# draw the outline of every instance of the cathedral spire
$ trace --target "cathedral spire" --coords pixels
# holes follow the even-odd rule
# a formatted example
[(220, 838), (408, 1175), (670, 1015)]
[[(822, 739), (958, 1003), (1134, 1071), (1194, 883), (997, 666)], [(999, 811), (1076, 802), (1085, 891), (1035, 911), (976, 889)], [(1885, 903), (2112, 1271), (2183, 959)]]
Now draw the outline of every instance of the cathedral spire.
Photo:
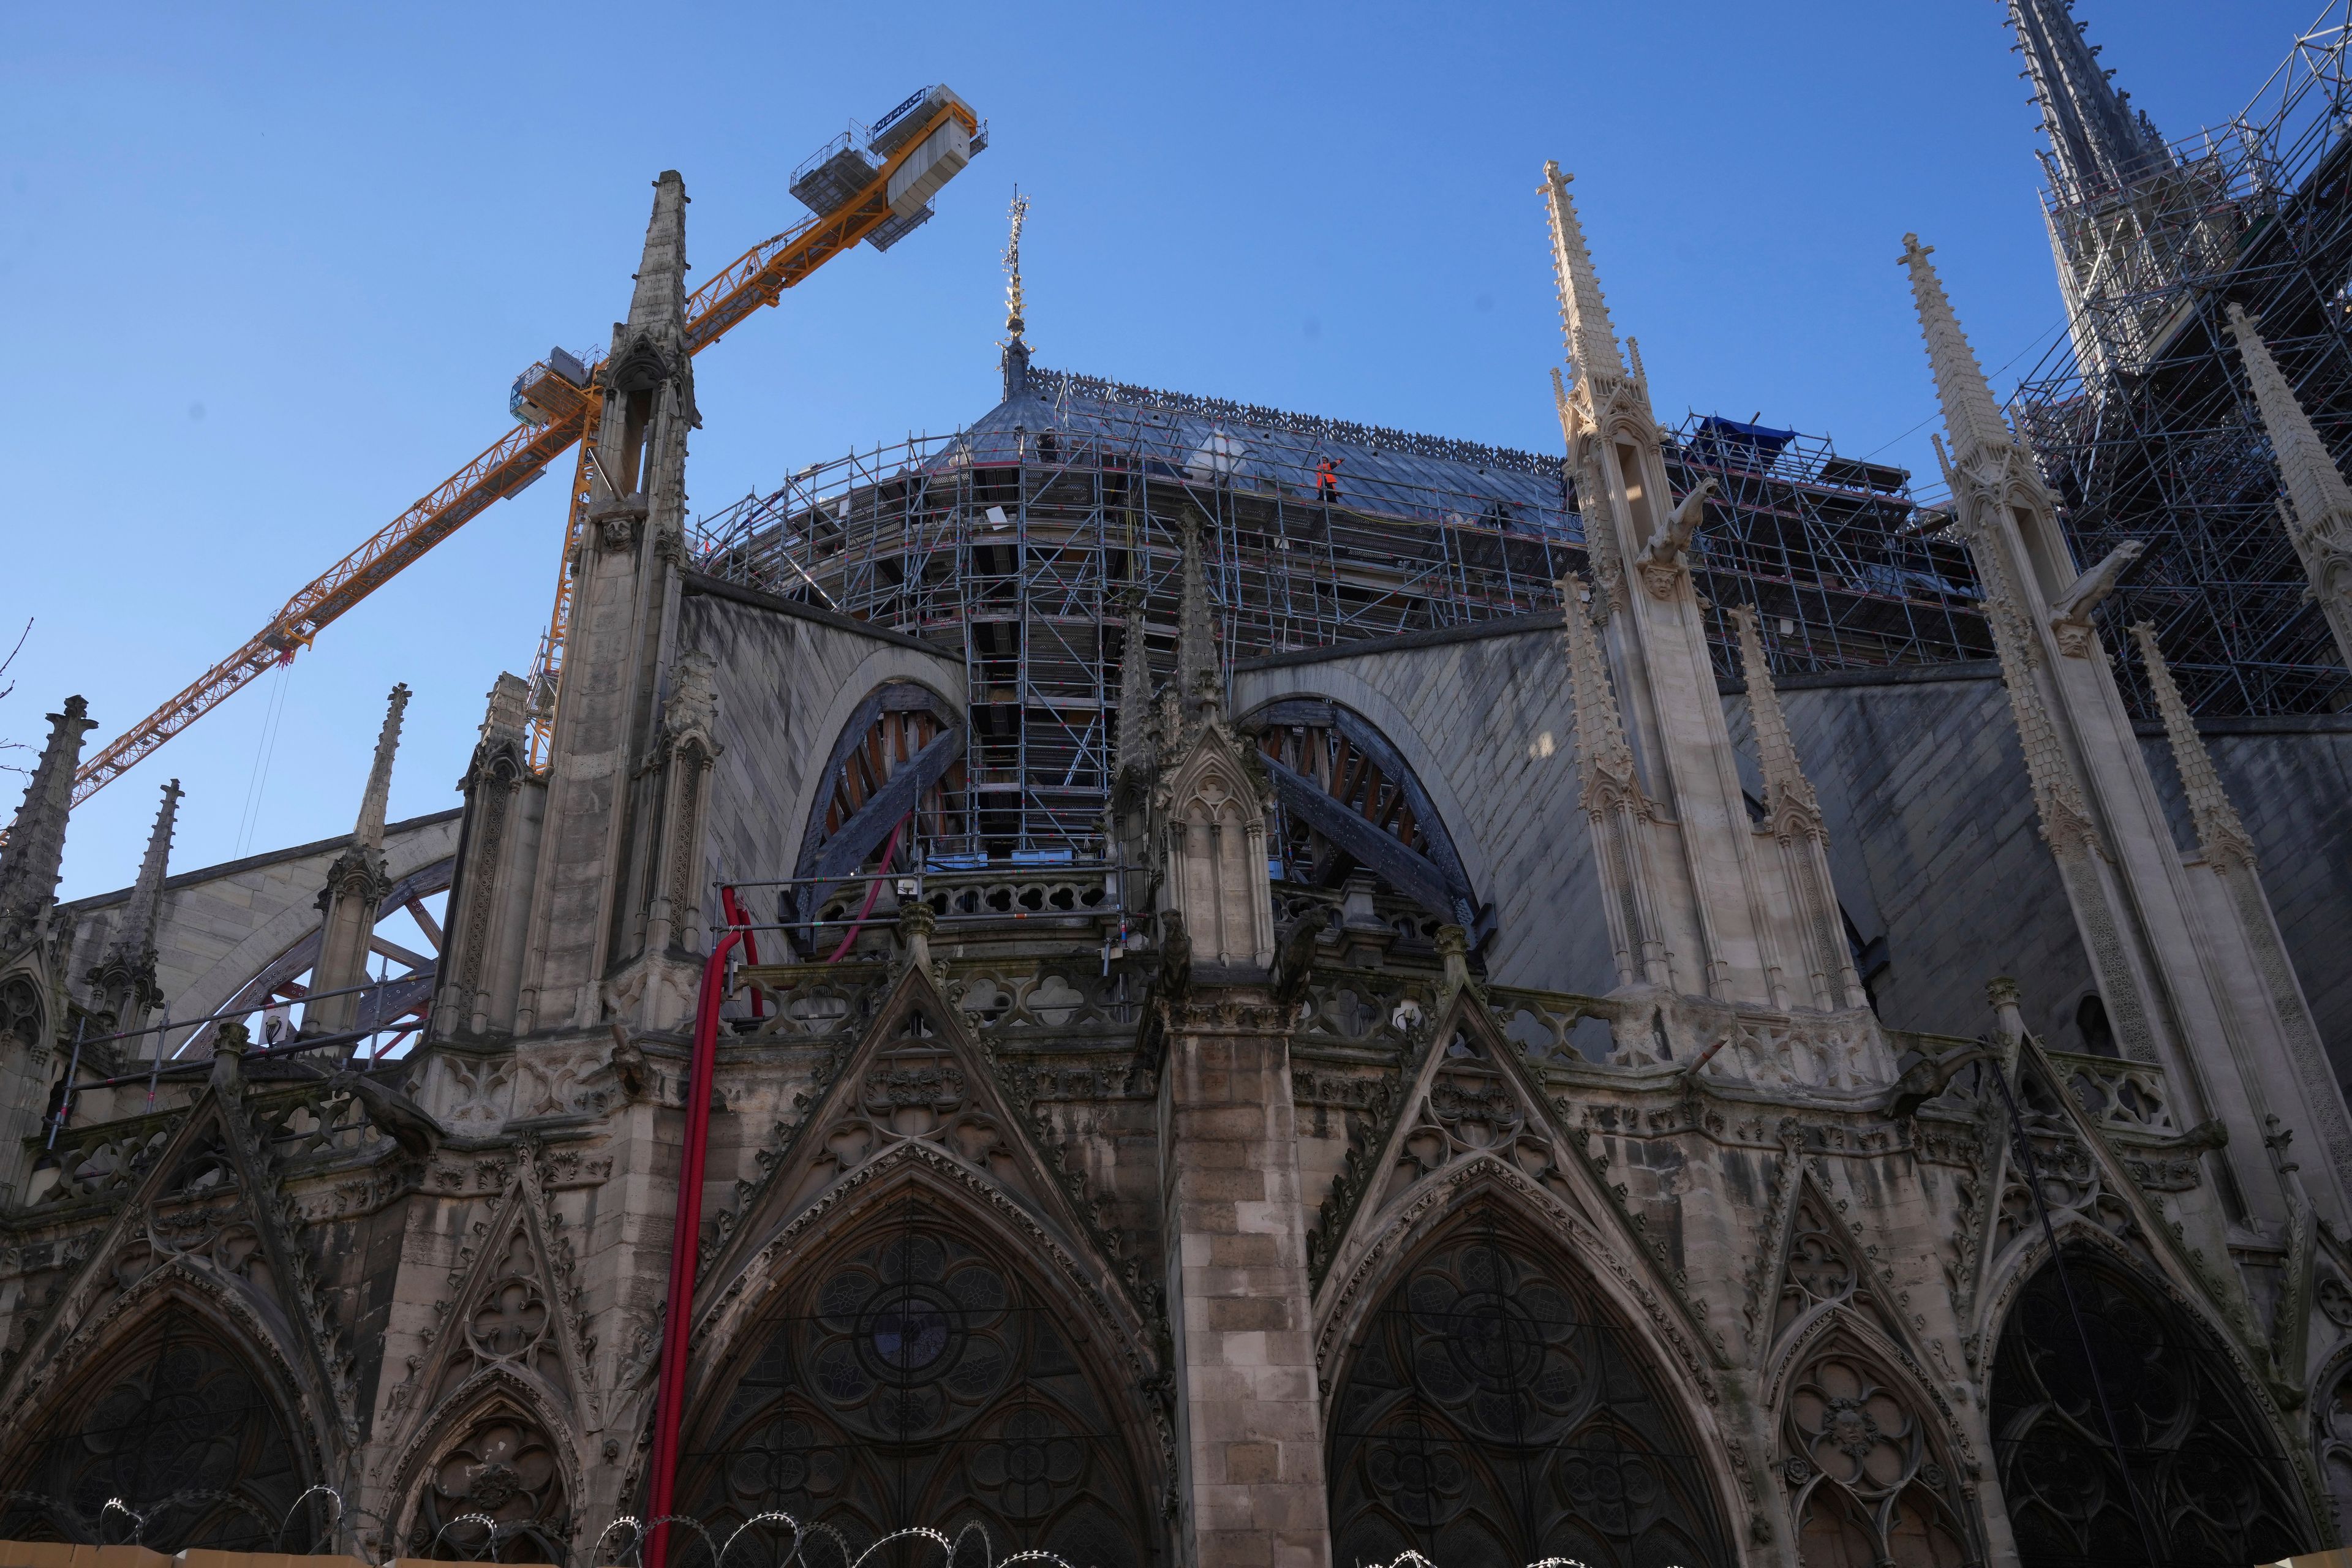
[(632, 331), (683, 334), (687, 263), (684, 230), (687, 196), (681, 174), (668, 169), (656, 177), (655, 198), (626, 325)]
[(2006, 450), (2016, 444), (1987, 379), (1960, 327), (1937, 275), (1928, 258), (1934, 247), (1922, 245), (1916, 234), (1906, 234), (1903, 262), (1910, 271), (1915, 300), (1956, 463), (1965, 465), (1987, 450)]
[(2352, 491), (2258, 331), (2257, 324), (2238, 303), (2231, 302), (2228, 314), (2293, 512), (2284, 520), (2347, 668), (2352, 668)]
[(396, 684), (389, 694), (386, 714), (379, 733), (371, 771), (352, 835), (354, 847), (379, 853), (383, 847), (391, 778), (405, 709), (411, 694), (404, 683)]
[(156, 932), (181, 788), (175, 778), (163, 789), (162, 802), (141, 867), (105, 957), (88, 975), (91, 997), (97, 1009), (112, 1018), (117, 1030), (142, 1028), (152, 1008), (163, 999), (156, 983)]
[(163, 882), (168, 873), (168, 858), (175, 829), (176, 809), (183, 792), (177, 778), (166, 783), (151, 837), (110, 950), (110, 957), (135, 965), (152, 965)]
[(59, 878), (75, 771), (84, 737), (96, 722), (88, 718), (86, 700), (79, 695), (68, 699), (61, 712), (47, 715), (51, 730), (12, 824), (5, 848), (0, 848), (0, 956), (8, 955), (38, 935), (53, 905)]
[(1543, 194), (1546, 197), (1565, 344), (1577, 383), (1591, 397), (1595, 376), (1622, 380), (1627, 373), (1578, 214), (1568, 187), (1574, 177), (1562, 172), (1556, 162), (1546, 161)]
[(2128, 628), (2140, 650), (2144, 668), (2164, 725), (2200, 848), (2211, 862), (2229, 856), (2249, 869), (2255, 864), (2252, 839), (2229, 799), (2209, 753), (2159, 649), (2152, 623), (2141, 621)]
[(1753, 609), (1744, 605), (1734, 608), (1751, 725), (1757, 742), (1768, 816), (1776, 823), (1791, 816), (1810, 832), (1821, 832), (1822, 819), (1817, 797), (1801, 770), (1784, 712), (1773, 682)]
[(1009, 238), (1003, 257), (1007, 279), (1005, 328), (1008, 335), (1003, 350), (1003, 396), (1008, 400), (1026, 393), (1030, 350), (1024, 340), (1025, 309), (1020, 246), (1030, 200), (1015, 188), (1009, 211)]
[[(366, 983), (374, 925), (383, 898), (393, 888), (383, 848), (391, 775), (409, 689), (401, 683), (392, 689), (350, 847), (330, 866), (318, 905), (322, 914), (320, 944), (310, 984), (313, 993), (348, 992)], [(356, 994), (315, 997), (305, 1005), (303, 1031), (307, 1035), (340, 1034), (354, 1028), (360, 1016), (362, 997)]]
[(2163, 140), (2147, 117), (2130, 110), (2127, 94), (2114, 88), (2072, 13), (2072, 0), (2010, 0), (2010, 16), (2052, 146), (2046, 161), (2054, 192), (2063, 202), (2078, 202), (2120, 190), (2165, 162)]
[(1126, 631), (1122, 646), (1116, 743), (1115, 770), (1119, 773), (1149, 763), (1151, 751), (1151, 684), (1146, 633), (1144, 596), (1139, 586), (1129, 585), (1125, 606)]
[(1183, 702), (1186, 718), (1222, 709), (1222, 675), (1208, 599), (1197, 520), (1188, 512), (1181, 524), (1182, 552), (1175, 689)]

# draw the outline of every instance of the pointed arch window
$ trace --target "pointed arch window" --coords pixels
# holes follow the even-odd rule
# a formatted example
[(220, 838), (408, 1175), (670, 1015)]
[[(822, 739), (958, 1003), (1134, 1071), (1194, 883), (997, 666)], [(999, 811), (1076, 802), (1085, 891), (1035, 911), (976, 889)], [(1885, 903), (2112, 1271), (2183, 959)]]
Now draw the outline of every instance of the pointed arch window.
[[(2291, 1473), (2226, 1358), (2188, 1317), (2105, 1256), (2079, 1246), (2064, 1253), (2064, 1274), (2046, 1263), (2020, 1293), (1998, 1340), (1991, 1390), (1993, 1444), (2011, 1529), (2023, 1568), (2100, 1568), (2151, 1562), (2134, 1512), (2135, 1500), (2163, 1565), (2275, 1561), (2306, 1548), (2308, 1531), (2290, 1491)], [(2098, 1394), (2103, 1388), (2121, 1444), (2112, 1439)]]
[(1409, 1548), (1441, 1564), (1524, 1563), (1566, 1555), (1596, 1568), (1727, 1565), (1737, 1560), (1689, 1432), (1643, 1350), (1593, 1289), (1544, 1244), (1519, 1236), (1500, 1214), (1481, 1213), (1427, 1250), (1379, 1305), (1335, 1400), (1329, 1469), (1335, 1563), (1388, 1563)]
[(1811, 1352), (1790, 1380), (1782, 1406), (1780, 1474), (1790, 1492), (1801, 1561), (1813, 1568), (1977, 1568), (1983, 1559), (1966, 1545), (1969, 1532), (1955, 1495), (1955, 1479), (1935, 1451), (1922, 1402), (1853, 1347), (1834, 1338)]
[(331, 1511), (296, 1510), (310, 1480), (292, 1438), (290, 1423), (255, 1370), (194, 1312), (174, 1301), (58, 1400), (47, 1419), (27, 1429), (0, 1487), (0, 1539), (100, 1542), (126, 1540), (131, 1521), (105, 1509), (109, 1499), (118, 1499), (142, 1521), (137, 1543), (166, 1553), (193, 1547), (247, 1552), (327, 1550)]
[(1141, 1568), (1156, 1560), (1142, 1487), (1103, 1394), (1082, 1363), (1076, 1313), (980, 1242), (971, 1225), (910, 1194), (848, 1246), (788, 1285), (706, 1406), (718, 1414), (688, 1436), (680, 1462), (679, 1506), (721, 1539), (752, 1515), (777, 1510), (842, 1532), (853, 1554), (888, 1531), (923, 1525), (954, 1535), (973, 1523), (986, 1531), (994, 1558), (1041, 1547), (1089, 1568)]
[(40, 995), (29, 979), (20, 974), (0, 984), (0, 1044), (12, 1045), (27, 1049), (37, 1048), (44, 1043), (43, 1010)]
[(409, 1556), (441, 1560), (555, 1564), (569, 1563), (572, 1523), (559, 1443), (534, 1417), (503, 1403), (473, 1419), (427, 1470), (411, 1522), (406, 1550)]

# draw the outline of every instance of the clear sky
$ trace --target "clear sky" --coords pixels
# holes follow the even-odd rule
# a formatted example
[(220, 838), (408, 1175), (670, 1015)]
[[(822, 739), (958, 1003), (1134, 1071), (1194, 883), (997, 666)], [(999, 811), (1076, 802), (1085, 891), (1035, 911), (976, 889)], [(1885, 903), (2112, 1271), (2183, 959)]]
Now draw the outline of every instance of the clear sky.
[[(1538, 183), (1547, 156), (1570, 168), (1619, 331), (1639, 336), (1664, 416), (1692, 407), (1830, 433), (1843, 451), (1925, 467), (1932, 397), (1896, 253), (1906, 228), (1932, 242), (1965, 326), (2005, 390), (2054, 332), (2061, 313), (2036, 202), (2035, 120), (1997, 0), (1794, 4), (948, 5), (15, 5), (0, 9), (0, 295), (10, 302), (0, 393), (0, 615), (34, 624), (0, 712), (0, 737), (36, 742), (65, 694), (86, 693), (102, 742), (242, 642), (297, 588), (499, 436), (510, 378), (551, 344), (601, 346), (625, 304), (656, 173), (684, 173), (697, 278), (803, 215), (784, 189), (793, 165), (851, 117), (870, 121), (920, 84), (945, 79), (991, 121), (992, 148), (940, 195), (939, 218), (885, 256), (860, 247), (698, 359), (691, 504), (710, 511), (814, 458), (972, 419), (995, 401), (1004, 207), (1016, 182), (1034, 200), (1025, 244), (1031, 342), (1046, 366), (1545, 451), (1559, 447), (1545, 374), (1559, 349)], [(449, 806), (494, 675), (528, 669), (551, 596), (563, 485), (499, 504), (329, 630), (286, 674), (251, 686), (78, 812), (65, 864), (67, 897), (127, 883), (165, 778), (184, 781), (176, 870), (349, 830), (388, 687), (415, 688), (392, 798), (395, 817)], [(2235, 112), (2283, 57), (2318, 0), (2081, 0), (2105, 63), (2171, 137)]]

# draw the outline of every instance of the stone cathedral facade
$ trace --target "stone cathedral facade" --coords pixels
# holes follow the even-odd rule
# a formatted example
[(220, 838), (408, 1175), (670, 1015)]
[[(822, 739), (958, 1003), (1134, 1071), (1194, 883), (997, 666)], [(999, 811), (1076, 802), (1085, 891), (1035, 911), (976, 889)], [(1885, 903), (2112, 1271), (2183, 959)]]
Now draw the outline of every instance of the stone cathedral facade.
[[(1567, 342), (1559, 407), (1580, 545), (1554, 611), (1327, 647), (1240, 654), (1223, 510), (1122, 500), (1130, 637), (1108, 699), (1095, 857), (986, 848), (996, 687), (975, 626), (899, 629), (726, 575), (690, 541), (684, 476), (698, 411), (686, 324), (684, 184), (663, 174), (627, 319), (616, 327), (547, 765), (532, 766), (527, 684), (499, 677), (454, 811), (386, 823), (404, 690), (395, 692), (351, 837), (173, 876), (173, 784), (132, 888), (71, 906), (55, 900), (71, 770), (91, 721), (76, 700), (58, 714), (0, 862), (0, 1537), (323, 1551), (582, 1565), (629, 1560), (656, 1480), (665, 1346), (681, 1367), (670, 1561), (691, 1563), (778, 1511), (863, 1543), (915, 1525), (1093, 1565), (1528, 1564), (2254, 1563), (2337, 1541), (2352, 1517), (2352, 1151), (2341, 949), (2352, 910), (2310, 871), (2348, 853), (2327, 793), (2352, 736), (2201, 732), (2173, 696), (2162, 735), (2136, 730), (2113, 674), (2129, 658), (2167, 694), (2162, 649), (2095, 615), (2122, 562), (2074, 562), (1919, 242), (1903, 252), (1945, 421), (1952, 537), (1974, 563), (1992, 659), (1777, 683), (1759, 618), (1733, 605), (1738, 679), (1721, 675), (1693, 564), (1708, 495), (1676, 484), (1643, 368), (1612, 325), (1565, 174), (1543, 182)], [(989, 481), (1022, 506), (1056, 482), (1076, 416), (1034, 389), (1016, 319), (995, 431), (1021, 437)], [(367, 988), (379, 917), (448, 893), (412, 978)], [(730, 925), (751, 933), (727, 969), (709, 1081), (690, 1073), (707, 956)], [(376, 1063), (331, 1043), (401, 1016), (425, 1019), (412, 1049)], [(251, 1016), (304, 973), (318, 999), (276, 1045)], [(690, 1126), (707, 1114), (698, 1226), (676, 1232)], [(133, 1033), (176, 1014), (168, 1063)]]

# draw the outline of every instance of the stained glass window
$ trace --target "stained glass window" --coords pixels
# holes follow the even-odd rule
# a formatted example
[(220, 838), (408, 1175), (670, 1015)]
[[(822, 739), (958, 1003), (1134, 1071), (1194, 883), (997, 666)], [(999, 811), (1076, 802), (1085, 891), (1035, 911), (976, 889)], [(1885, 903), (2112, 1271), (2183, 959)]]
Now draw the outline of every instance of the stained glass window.
[[(2065, 1254), (2065, 1277), (2046, 1265), (2021, 1292), (1999, 1339), (1992, 1386), (1994, 1447), (2013, 1536), (2024, 1568), (2096, 1568), (2155, 1563), (2170, 1568), (2275, 1561), (2301, 1550), (2305, 1532), (2290, 1493), (2290, 1472), (2238, 1386), (2231, 1367), (2196, 1325), (2113, 1262), (2080, 1247)], [(2111, 1439), (2098, 1395), (2102, 1388), (2122, 1441)]]
[(1384, 1564), (1410, 1547), (1444, 1568), (1528, 1563), (1563, 1555), (1599, 1568), (1705, 1568), (1735, 1561), (1690, 1438), (1640, 1344), (1570, 1264), (1510, 1232), (1493, 1215), (1475, 1220), (1418, 1261), (1381, 1303), (1338, 1394), (1330, 1476), (1335, 1563)]
[(230, 1352), (194, 1314), (176, 1306), (165, 1309), (131, 1342), (107, 1357), (102, 1373), (68, 1391), (29, 1444), (0, 1504), (0, 1538), (119, 1542), (132, 1539), (133, 1518), (105, 1507), (117, 1498), (138, 1518), (138, 1544), (166, 1552), (194, 1547), (248, 1552), (295, 1551), (329, 1549), (323, 1531), (333, 1524), (331, 1504), (293, 1512), (308, 1486), (281, 1413), (243, 1359)]
[(984, 1529), (996, 1559), (1031, 1547), (1052, 1550), (1080, 1568), (1141, 1568), (1152, 1559), (1146, 1499), (1105, 1401), (1078, 1358), (1075, 1315), (979, 1243), (972, 1228), (910, 1197), (861, 1243), (793, 1283), (753, 1334), (716, 1419), (689, 1436), (680, 1461), (680, 1510), (701, 1519), (719, 1542), (742, 1521), (774, 1509), (839, 1531), (854, 1551), (895, 1529), (924, 1525), (953, 1535), (973, 1522)]

